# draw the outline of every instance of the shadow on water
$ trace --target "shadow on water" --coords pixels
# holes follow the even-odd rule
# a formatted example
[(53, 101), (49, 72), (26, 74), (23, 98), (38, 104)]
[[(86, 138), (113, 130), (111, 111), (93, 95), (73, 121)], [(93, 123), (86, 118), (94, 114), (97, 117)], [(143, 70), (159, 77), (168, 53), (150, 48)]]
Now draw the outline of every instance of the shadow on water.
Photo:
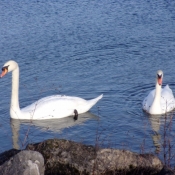
[[(89, 112), (82, 114), (79, 115), (77, 120), (74, 120), (73, 116), (63, 118), (59, 119), (45, 120), (25, 120), (11, 119), (10, 121), (12, 132), (13, 148), (18, 149), (22, 146), (22, 147), (28, 143), (28, 135), (29, 137), (31, 127), (35, 127), (42, 132), (49, 131), (56, 133), (60, 133), (63, 129), (72, 127), (76, 125), (79, 125), (91, 119), (92, 120), (98, 120), (99, 118), (99, 117)], [(24, 134), (25, 134), (24, 140), (22, 141), (19, 140), (20, 128), (22, 125), (28, 126), (28, 128), (25, 132)]]

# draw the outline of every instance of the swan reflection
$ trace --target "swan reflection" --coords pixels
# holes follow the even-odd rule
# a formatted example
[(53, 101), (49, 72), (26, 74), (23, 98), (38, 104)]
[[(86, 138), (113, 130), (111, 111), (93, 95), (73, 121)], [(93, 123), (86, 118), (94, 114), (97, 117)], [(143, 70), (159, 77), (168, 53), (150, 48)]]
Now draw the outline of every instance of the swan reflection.
[(153, 143), (156, 149), (155, 152), (158, 153), (160, 152), (161, 148), (161, 134), (159, 132), (161, 124), (161, 118), (164, 116), (160, 115), (149, 115), (149, 119), (151, 124), (151, 126), (153, 130), (152, 139), (153, 139)]
[(25, 125), (37, 127), (38, 130), (43, 131), (49, 131), (47, 130), (54, 132), (54, 133), (58, 133), (65, 128), (74, 127), (72, 126), (78, 125), (90, 119), (97, 120), (99, 119), (99, 117), (89, 112), (85, 112), (87, 113), (81, 114), (78, 116), (78, 120), (74, 120), (73, 116), (68, 117), (59, 119), (37, 120), (24, 120), (12, 119), (10, 120), (11, 124), (12, 132), (13, 148), (18, 149), (20, 149), (19, 142), (19, 137), (20, 125)]
[(161, 145), (162, 147), (163, 143), (167, 141), (166, 138), (167, 140), (167, 134), (169, 133), (165, 132), (169, 129), (171, 121), (172, 121), (173, 112), (170, 112), (170, 113), (159, 115), (149, 115), (149, 118), (153, 132), (152, 139), (153, 139), (153, 143), (155, 147), (156, 148), (155, 153), (160, 153), (161, 149)]

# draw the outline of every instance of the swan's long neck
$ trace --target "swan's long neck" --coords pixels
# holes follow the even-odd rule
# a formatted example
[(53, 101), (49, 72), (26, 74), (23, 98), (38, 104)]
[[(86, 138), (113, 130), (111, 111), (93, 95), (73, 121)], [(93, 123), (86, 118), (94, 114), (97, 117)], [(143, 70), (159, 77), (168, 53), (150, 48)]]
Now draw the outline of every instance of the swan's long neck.
[(156, 84), (155, 95), (153, 103), (155, 102), (160, 104), (161, 96), (161, 84), (160, 86), (157, 82)]
[(161, 85), (158, 84), (158, 82), (156, 83), (155, 96), (153, 102), (150, 108), (150, 114), (161, 114), (162, 113), (161, 102)]
[(11, 102), (11, 110), (16, 110), (14, 111), (19, 110), (20, 110), (19, 105), (19, 67), (16, 68), (16, 69), (12, 71), (12, 87)]

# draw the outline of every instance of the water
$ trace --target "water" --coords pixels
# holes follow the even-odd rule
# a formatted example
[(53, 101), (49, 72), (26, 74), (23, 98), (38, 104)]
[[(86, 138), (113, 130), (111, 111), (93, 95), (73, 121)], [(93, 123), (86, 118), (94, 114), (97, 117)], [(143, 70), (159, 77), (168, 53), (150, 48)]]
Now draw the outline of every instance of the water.
[[(164, 116), (157, 118), (151, 117), (142, 111), (142, 101), (149, 91), (153, 89), (155, 85), (155, 74), (158, 69), (162, 69), (164, 73), (163, 86), (169, 84), (175, 95), (174, 71), (175, 47), (175, 3), (169, 0), (158, 2), (140, 0), (126, 1), (114, 1), (110, 0), (96, 1), (98, 0), (90, 1), (85, 0), (77, 1), (72, 0), (67, 2), (61, 0), (43, 1), (28, 0), (22, 1), (7, 1), (0, 2), (0, 19), (1, 23), (0, 28), (0, 65), (11, 59), (18, 61), (20, 68), (20, 106), (24, 107), (28, 105), (42, 97), (54, 94), (64, 94), (74, 96), (78, 96), (87, 99), (93, 98), (103, 93), (104, 95), (103, 99), (87, 113), (80, 116), (78, 121), (74, 122), (71, 117), (64, 119), (54, 121), (27, 123), (23, 121), (18, 121), (10, 120), (9, 112), (9, 108), (11, 89), (11, 74), (6, 75), (1, 81), (0, 86), (0, 133), (1, 131), (0, 140), (1, 144), (0, 148), (0, 152), (13, 148), (25, 148), (26, 144), (35, 142), (39, 142), (51, 138), (62, 138), (93, 145), (98, 144), (103, 147), (111, 147), (129, 150), (140, 153), (156, 153), (163, 161), (165, 152), (163, 145), (170, 139), (172, 147), (172, 153), (174, 150), (175, 120), (172, 113), (165, 121)], [(165, 122), (170, 122), (167, 130), (165, 130)]]

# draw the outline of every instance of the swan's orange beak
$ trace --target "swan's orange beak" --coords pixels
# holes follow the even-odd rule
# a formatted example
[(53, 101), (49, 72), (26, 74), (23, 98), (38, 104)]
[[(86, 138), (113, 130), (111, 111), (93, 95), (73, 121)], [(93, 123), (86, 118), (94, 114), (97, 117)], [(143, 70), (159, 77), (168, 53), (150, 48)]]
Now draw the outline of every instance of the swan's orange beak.
[(8, 67), (3, 67), (2, 70), (2, 74), (1, 72), (0, 78), (1, 78), (7, 74), (8, 72)]
[(158, 84), (161, 85), (162, 85), (162, 77), (158, 78)]

